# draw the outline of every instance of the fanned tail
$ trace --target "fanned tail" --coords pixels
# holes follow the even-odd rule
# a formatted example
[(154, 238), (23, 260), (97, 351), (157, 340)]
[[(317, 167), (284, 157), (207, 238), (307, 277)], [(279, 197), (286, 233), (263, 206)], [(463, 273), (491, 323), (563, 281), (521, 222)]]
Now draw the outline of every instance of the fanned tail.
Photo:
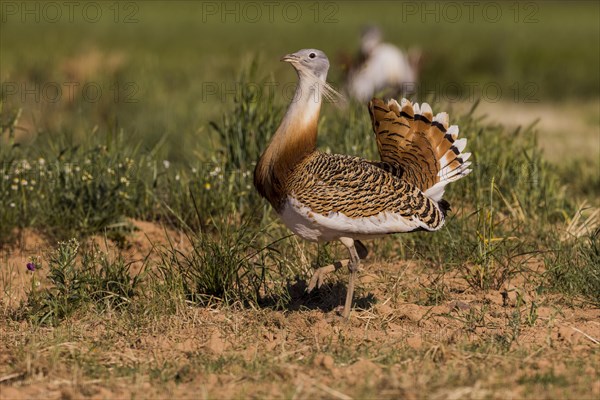
[(472, 153), (463, 153), (467, 142), (465, 138), (458, 139), (459, 130), (457, 125), (448, 126), (448, 113), (442, 112), (434, 116), (431, 108), (428, 103), (414, 104), (403, 98), (400, 103), (393, 99), (386, 103), (379, 99), (372, 99), (369, 105), (369, 109), (380, 155), (382, 162), (392, 166), (397, 175), (419, 188), (426, 196), (447, 208), (448, 204), (442, 200), (446, 185), (463, 177), (471, 172), (469, 158)]

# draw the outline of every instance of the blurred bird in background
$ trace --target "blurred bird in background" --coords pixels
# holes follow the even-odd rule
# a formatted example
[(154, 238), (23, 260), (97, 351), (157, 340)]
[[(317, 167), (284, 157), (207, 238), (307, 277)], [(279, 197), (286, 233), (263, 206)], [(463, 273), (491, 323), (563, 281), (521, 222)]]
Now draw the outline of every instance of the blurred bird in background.
[(381, 29), (376, 26), (367, 26), (362, 31), (359, 55), (348, 63), (349, 65), (346, 85), (348, 94), (359, 102), (367, 102), (375, 95), (379, 95), (396, 98), (401, 95), (406, 95), (416, 92), (422, 56), (421, 50), (417, 48), (410, 48), (407, 54), (393, 44), (382, 42), (383, 36)]

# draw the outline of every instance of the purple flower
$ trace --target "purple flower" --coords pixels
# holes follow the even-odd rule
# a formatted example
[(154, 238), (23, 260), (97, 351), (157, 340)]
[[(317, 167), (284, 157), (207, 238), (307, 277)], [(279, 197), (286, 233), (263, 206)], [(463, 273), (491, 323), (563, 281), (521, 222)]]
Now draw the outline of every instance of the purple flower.
[(34, 263), (30, 262), (26, 265), (28, 271), (34, 272), (36, 269), (36, 265)]

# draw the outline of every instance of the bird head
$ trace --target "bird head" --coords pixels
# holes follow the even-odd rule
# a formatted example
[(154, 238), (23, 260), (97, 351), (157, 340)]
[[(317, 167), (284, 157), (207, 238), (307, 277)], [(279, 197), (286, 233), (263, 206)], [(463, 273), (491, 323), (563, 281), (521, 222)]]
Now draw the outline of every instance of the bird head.
[(303, 49), (294, 53), (288, 54), (281, 58), (281, 61), (288, 62), (293, 66), (300, 76), (317, 77), (320, 81), (325, 81), (330, 64), (328, 59), (324, 52), (316, 49)]
[(368, 57), (377, 46), (381, 43), (383, 35), (381, 30), (378, 26), (370, 25), (363, 28), (361, 35), (361, 52), (364, 57)]

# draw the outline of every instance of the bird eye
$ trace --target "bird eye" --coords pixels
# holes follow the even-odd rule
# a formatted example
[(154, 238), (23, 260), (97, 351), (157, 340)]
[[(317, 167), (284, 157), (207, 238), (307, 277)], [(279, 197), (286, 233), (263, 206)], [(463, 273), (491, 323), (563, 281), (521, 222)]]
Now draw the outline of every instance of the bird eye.
[(317, 55), (313, 52), (309, 54), (309, 58), (314, 59), (316, 56)]

